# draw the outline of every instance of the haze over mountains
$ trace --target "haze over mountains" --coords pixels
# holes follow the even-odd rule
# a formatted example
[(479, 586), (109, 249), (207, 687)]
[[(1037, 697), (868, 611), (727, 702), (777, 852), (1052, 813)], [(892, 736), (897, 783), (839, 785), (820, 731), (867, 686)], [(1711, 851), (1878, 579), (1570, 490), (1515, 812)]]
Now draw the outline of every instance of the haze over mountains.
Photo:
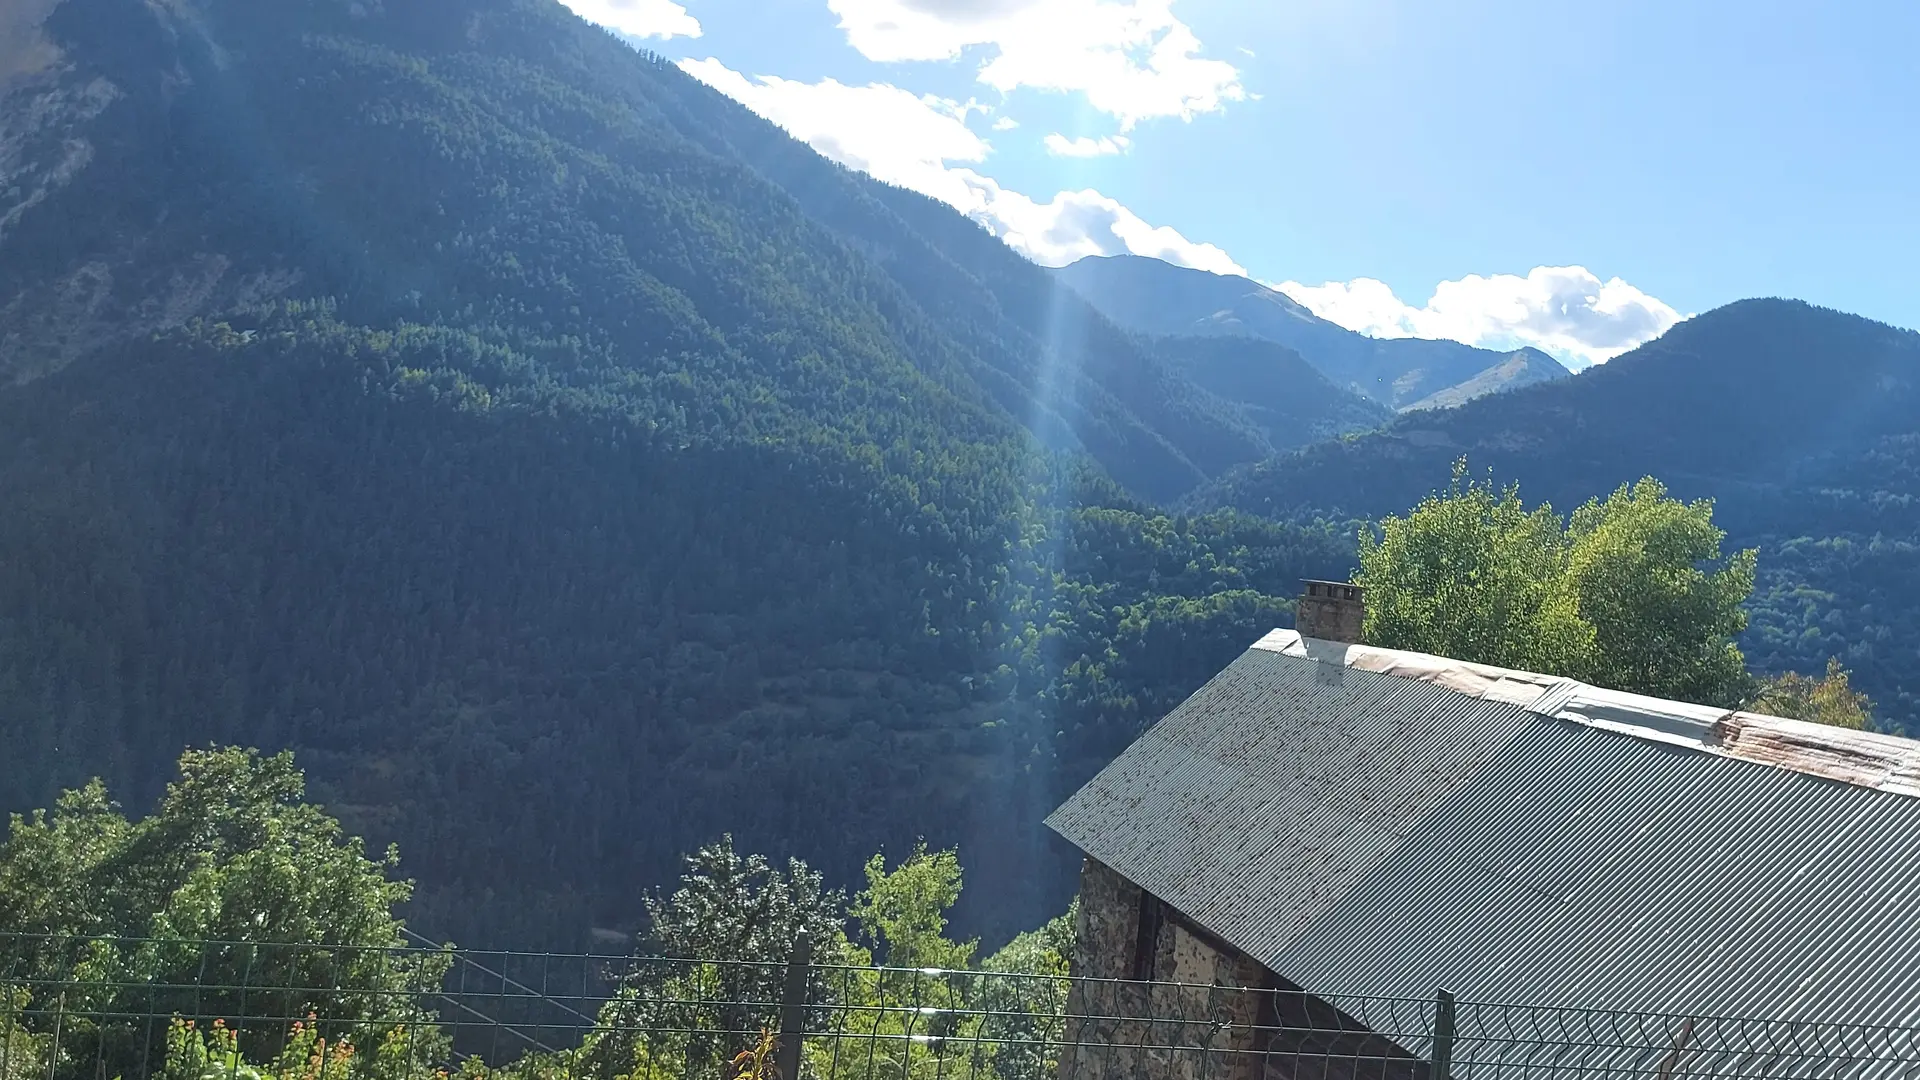
[(1567, 369), (1545, 353), (1528, 347), (1504, 354), (1451, 341), (1406, 338), (1381, 340), (1348, 330), (1320, 317), (1281, 292), (1241, 277), (1185, 268), (1137, 255), (1090, 256), (1053, 272), (1115, 323), (1145, 334), (1252, 336), (1290, 347), (1336, 383), (1398, 410), (1448, 406), (1482, 394), (1567, 376)]
[(1059, 797), (1266, 629), (1286, 623), (1298, 579), (1351, 568), (1355, 516), (1405, 509), (1463, 452), (1563, 506), (1647, 473), (1720, 501), (1735, 537), (1764, 547), (1750, 656), (1774, 670), (1845, 658), (1897, 724), (1915, 719), (1920, 467), (1915, 334), (1783, 301), (1734, 304), (1577, 378), (1541, 354), (1356, 336), (1227, 279), (1122, 258), (1045, 272), (945, 205), (836, 166), (691, 77), (540, 0), (63, 0), (7, 37), (0, 121), (0, 676), (0, 805), (17, 811), (97, 772), (129, 803), (145, 806), (187, 742), (295, 747), (322, 799), (374, 842), (400, 842), (423, 930), (487, 944), (572, 941), (589, 924), (632, 926), (640, 891), (669, 878), (677, 854), (730, 829), (743, 848), (803, 856), (844, 882), (876, 847), (959, 843), (970, 874), (962, 928), (991, 935), (1033, 925), (1067, 901), (1073, 873), (1037, 825)]

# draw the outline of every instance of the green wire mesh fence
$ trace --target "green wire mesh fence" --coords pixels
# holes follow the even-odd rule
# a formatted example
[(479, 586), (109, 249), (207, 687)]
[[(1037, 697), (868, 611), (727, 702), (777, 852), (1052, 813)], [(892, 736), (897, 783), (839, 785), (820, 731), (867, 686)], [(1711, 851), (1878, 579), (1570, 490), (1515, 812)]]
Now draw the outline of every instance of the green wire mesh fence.
[(810, 962), (803, 944), (791, 963), (269, 943), (0, 935), (0, 1080), (742, 1080), (1394, 1080), (1619, 1077), (1920, 1078), (1920, 1032), (1909, 1028), (1508, 1006), (1434, 998), (1307, 994), (1299, 990), (1085, 979), (995, 972), (856, 967)]

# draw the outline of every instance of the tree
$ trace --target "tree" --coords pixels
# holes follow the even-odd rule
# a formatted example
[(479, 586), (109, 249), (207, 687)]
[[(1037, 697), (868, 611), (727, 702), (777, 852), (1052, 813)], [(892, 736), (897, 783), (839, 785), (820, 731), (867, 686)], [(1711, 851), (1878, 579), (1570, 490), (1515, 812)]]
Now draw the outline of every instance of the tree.
[(1798, 719), (1858, 730), (1873, 730), (1873, 704), (1867, 695), (1851, 688), (1849, 674), (1836, 657), (1828, 661), (1825, 675), (1818, 678), (1791, 672), (1761, 682), (1748, 709), (1763, 714)]
[[(597, 1076), (724, 1074), (726, 1065), (762, 1029), (778, 1023), (772, 1003), (780, 1001), (785, 970), (801, 930), (808, 932), (816, 964), (840, 964), (855, 958), (845, 934), (845, 893), (824, 888), (822, 876), (799, 859), (790, 859), (784, 872), (760, 854), (739, 854), (730, 833), (686, 856), (679, 886), (671, 895), (645, 899), (653, 948), (673, 962), (642, 964), (600, 1012), (596, 1029), (583, 1048), (583, 1060)], [(832, 1000), (840, 989), (816, 969), (809, 997), (818, 1004)]]
[(923, 841), (900, 865), (889, 872), (883, 854), (875, 854), (864, 868), (868, 887), (856, 896), (850, 911), (889, 966), (905, 968), (933, 968), (961, 970), (969, 966), (977, 941), (955, 942), (945, 939), (946, 912), (958, 901), (964, 877), (955, 851), (929, 852)]
[(999, 1080), (1040, 1080), (1057, 1075), (1057, 1051), (1063, 1032), (1061, 1022), (1070, 985), (1078, 910), (1077, 897), (1066, 912), (1034, 930), (1023, 932), (983, 963), (984, 971), (1042, 977), (1029, 979), (987, 979), (983, 988), (981, 1007), (988, 1017), (981, 1027), (981, 1036), (992, 1043), (991, 1074)]
[[(978, 942), (954, 942), (945, 937), (947, 913), (962, 893), (963, 872), (954, 850), (930, 851), (923, 841), (897, 866), (889, 871), (883, 854), (875, 854), (864, 867), (868, 886), (855, 897), (848, 912), (890, 969), (861, 971), (848, 981), (844, 999), (849, 1008), (841, 1033), (878, 1048), (879, 1072), (909, 1080), (967, 1080), (980, 1075), (991, 1053), (982, 1039), (980, 1018), (965, 1015), (978, 1004), (979, 976), (967, 974)], [(832, 1080), (851, 1075), (853, 1070), (830, 1067), (818, 1071)]]
[[(9, 837), (0, 847), (0, 926), (8, 928), (0, 976), (26, 983), (69, 982), (65, 1007), (95, 1017), (176, 1012), (190, 1016), (323, 1014), (330, 1030), (349, 1035), (357, 1045), (377, 1047), (399, 1031), (437, 1039), (414, 1003), (420, 993), (437, 988), (446, 965), (441, 955), (405, 949), (394, 907), (408, 898), (410, 883), (395, 879), (396, 850), (375, 861), (322, 809), (304, 801), (304, 779), (289, 755), (231, 748), (187, 751), (155, 814), (135, 822), (125, 818), (98, 779), (62, 794), (52, 810), (12, 816)], [(152, 1051), (134, 1032), (105, 1024), (73, 1024), (61, 1038), (101, 1068), (146, 1071)], [(264, 1040), (283, 1038), (280, 1031), (256, 1033)]]
[(703, 960), (741, 960), (785, 964), (800, 929), (809, 931), (817, 958), (833, 956), (844, 941), (845, 893), (824, 888), (822, 876), (799, 859), (790, 859), (783, 873), (760, 854), (739, 855), (729, 834), (686, 857), (679, 887), (668, 897), (648, 897), (644, 902), (654, 942), (664, 955)]
[[(737, 854), (729, 836), (688, 856), (680, 887), (670, 896), (649, 900), (653, 944), (677, 959), (641, 961), (640, 971), (603, 1010), (578, 1059), (583, 1073), (636, 1080), (694, 1076), (731, 1078), (741, 1062), (764, 1058), (763, 1032), (774, 1029), (791, 940), (804, 927), (816, 943), (816, 966), (807, 998), (816, 1011), (808, 1023), (823, 1036), (806, 1043), (803, 1076), (832, 1080), (881, 1074), (912, 1080), (1041, 1080), (1055, 1071), (1047, 1048), (1056, 1042), (1073, 946), (1074, 910), (1011, 942), (979, 970), (971, 967), (978, 942), (947, 939), (947, 914), (960, 896), (964, 874), (956, 852), (919, 845), (896, 866), (877, 853), (866, 865), (866, 886), (851, 900), (821, 888), (820, 876), (795, 859), (783, 873), (762, 856)], [(857, 922), (864, 945), (848, 941), (846, 920)], [(876, 951), (891, 967), (871, 967)]]
[(1068, 977), (1074, 960), (1079, 901), (1076, 896), (1065, 913), (1050, 920), (1037, 929), (1021, 933), (984, 962), (982, 970), (1063, 978)]
[(1750, 686), (1742, 655), (1733, 640), (1748, 624), (1743, 605), (1755, 587), (1756, 552), (1747, 549), (1722, 557), (1723, 531), (1713, 525), (1711, 501), (1679, 502), (1658, 481), (1648, 478), (1578, 508), (1569, 521), (1567, 571), (1582, 619), (1593, 627), (1594, 635), (1582, 676), (1593, 683), (1679, 700), (1733, 707)]
[(1568, 546), (1563, 524), (1548, 505), (1526, 509), (1515, 484), (1500, 488), (1467, 479), (1464, 459), (1456, 463), (1450, 488), (1423, 499), (1406, 517), (1387, 517), (1377, 533), (1362, 532), (1356, 581), (1365, 588), (1367, 606), (1363, 634), (1369, 643), (1509, 667), (1571, 674), (1591, 652), (1595, 629), (1579, 617), (1578, 600), (1565, 573)]
[(1751, 686), (1734, 638), (1747, 624), (1742, 605), (1754, 587), (1755, 552), (1721, 553), (1723, 532), (1713, 525), (1711, 501), (1680, 502), (1651, 477), (1618, 489), (1605, 500), (1590, 500), (1564, 521), (1546, 504), (1527, 509), (1515, 484), (1501, 488), (1468, 480), (1461, 461), (1448, 490), (1427, 497), (1406, 516), (1382, 521), (1378, 535), (1362, 534), (1358, 582), (1367, 589), (1366, 640), (1373, 644), (1573, 677), (1604, 686), (1675, 699), (1734, 707)]
[(52, 1048), (52, 1035), (33, 1032), (23, 1014), (31, 1002), (31, 997), (27, 990), (0, 986), (0, 1080), (44, 1080), (45, 1064)]

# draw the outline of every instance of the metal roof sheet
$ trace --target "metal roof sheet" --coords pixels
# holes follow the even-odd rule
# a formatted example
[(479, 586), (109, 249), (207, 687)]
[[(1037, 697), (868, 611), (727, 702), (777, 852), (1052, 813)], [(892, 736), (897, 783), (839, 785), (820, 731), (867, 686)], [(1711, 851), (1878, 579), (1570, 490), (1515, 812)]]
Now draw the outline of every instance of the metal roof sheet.
[[(1276, 634), (1251, 649), (1145, 734), (1047, 820), (1062, 836), (1287, 979), (1314, 993), (1425, 997), (1442, 985), (1466, 1000), (1520, 1005), (1920, 1026), (1920, 798), (1911, 797), (1915, 744), (1599, 690), (1561, 679)], [(1753, 752), (1748, 723), (1795, 747)]]

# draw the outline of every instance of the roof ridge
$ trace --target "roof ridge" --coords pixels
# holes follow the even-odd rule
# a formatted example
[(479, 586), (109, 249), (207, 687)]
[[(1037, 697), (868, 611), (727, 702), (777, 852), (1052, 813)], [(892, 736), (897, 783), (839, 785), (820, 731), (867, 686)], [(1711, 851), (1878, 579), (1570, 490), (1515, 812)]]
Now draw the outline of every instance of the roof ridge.
[(1717, 708), (1593, 686), (1574, 679), (1470, 662), (1429, 654), (1304, 637), (1295, 630), (1275, 629), (1260, 639), (1252, 648), (1298, 658), (1429, 683), (1470, 697), (1503, 702), (1539, 715), (1607, 731), (1913, 797), (1920, 797), (1920, 742), (1896, 735), (1834, 727), (1801, 720)]

